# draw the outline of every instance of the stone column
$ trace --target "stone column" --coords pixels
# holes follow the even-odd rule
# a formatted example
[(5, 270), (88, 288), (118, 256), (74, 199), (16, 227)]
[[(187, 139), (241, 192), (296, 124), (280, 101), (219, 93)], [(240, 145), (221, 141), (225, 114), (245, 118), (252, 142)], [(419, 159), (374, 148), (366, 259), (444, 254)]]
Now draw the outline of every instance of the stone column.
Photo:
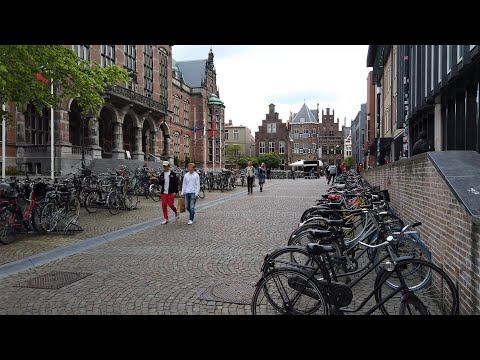
[[(158, 143), (157, 145), (158, 137), (157, 139), (158, 133), (156, 132), (152, 132), (151, 135), (153, 138), (153, 147), (154, 148), (150, 149), (150, 153), (156, 156), (156, 155), (158, 151)], [(155, 156), (155, 160), (156, 162), (156, 158)]]
[(89, 130), (88, 145), (92, 150), (92, 158), (95, 159), (101, 159), (102, 157), (102, 150), (100, 146), (99, 145), (99, 122), (98, 118), (94, 117), (88, 119), (88, 126)]
[(115, 159), (125, 159), (125, 151), (123, 148), (123, 133), (122, 124), (118, 122), (117, 122), (115, 123), (114, 124), (114, 130), (113, 135), (114, 139), (114, 145), (112, 151), (112, 158)]
[(144, 161), (145, 157), (145, 153), (143, 152), (142, 145), (142, 129), (140, 128), (134, 128), (135, 136), (135, 140), (134, 151), (132, 155), (132, 159)]

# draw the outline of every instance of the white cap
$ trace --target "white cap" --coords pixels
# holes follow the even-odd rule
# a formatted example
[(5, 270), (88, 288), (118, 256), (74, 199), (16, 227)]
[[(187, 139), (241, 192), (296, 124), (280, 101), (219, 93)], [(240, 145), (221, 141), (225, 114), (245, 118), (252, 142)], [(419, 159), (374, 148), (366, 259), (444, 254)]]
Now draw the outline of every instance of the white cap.
[(164, 161), (163, 164), (163, 166), (170, 166), (170, 163), (168, 161)]

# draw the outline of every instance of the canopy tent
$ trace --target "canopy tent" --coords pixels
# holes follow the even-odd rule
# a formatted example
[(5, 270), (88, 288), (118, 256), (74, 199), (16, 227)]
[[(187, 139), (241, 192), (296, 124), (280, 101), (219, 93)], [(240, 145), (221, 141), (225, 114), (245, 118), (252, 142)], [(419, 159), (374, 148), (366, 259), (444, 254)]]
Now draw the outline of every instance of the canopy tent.
[(293, 163), (289, 164), (289, 166), (296, 166), (294, 167), (300, 166), (304, 166), (304, 160), (299, 160)]
[(319, 162), (311, 161), (307, 161), (307, 163), (303, 160), (299, 160), (295, 162), (288, 165), (294, 167), (292, 166), (298, 167), (296, 166), (314, 167), (318, 166), (322, 167), (323, 166), (323, 162), (320, 160), (317, 161)]

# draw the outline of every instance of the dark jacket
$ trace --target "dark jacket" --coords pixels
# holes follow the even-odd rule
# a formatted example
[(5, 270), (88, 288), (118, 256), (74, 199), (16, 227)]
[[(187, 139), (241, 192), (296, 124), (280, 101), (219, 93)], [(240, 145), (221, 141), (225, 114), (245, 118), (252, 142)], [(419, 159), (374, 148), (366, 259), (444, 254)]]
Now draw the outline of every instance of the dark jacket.
[(429, 144), (427, 140), (423, 139), (419, 139), (414, 145), (412, 151), (412, 156), (426, 152), (430, 150)]
[[(178, 178), (175, 173), (171, 170), (170, 169), (169, 184), (168, 194), (177, 193), (178, 191)], [(164, 176), (164, 172), (162, 172), (159, 179), (159, 182), (161, 186), (161, 192), (163, 195), (164, 191), (164, 183), (165, 181)]]

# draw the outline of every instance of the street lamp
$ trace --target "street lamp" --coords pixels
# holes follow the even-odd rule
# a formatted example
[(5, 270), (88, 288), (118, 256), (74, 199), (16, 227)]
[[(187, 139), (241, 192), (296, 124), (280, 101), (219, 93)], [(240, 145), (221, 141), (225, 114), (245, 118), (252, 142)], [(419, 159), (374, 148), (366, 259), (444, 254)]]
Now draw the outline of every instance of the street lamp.
[[(336, 150), (335, 155), (338, 155), (338, 152), (340, 147), (337, 143), (336, 148)], [(338, 156), (335, 160), (335, 163), (337, 163)]]

